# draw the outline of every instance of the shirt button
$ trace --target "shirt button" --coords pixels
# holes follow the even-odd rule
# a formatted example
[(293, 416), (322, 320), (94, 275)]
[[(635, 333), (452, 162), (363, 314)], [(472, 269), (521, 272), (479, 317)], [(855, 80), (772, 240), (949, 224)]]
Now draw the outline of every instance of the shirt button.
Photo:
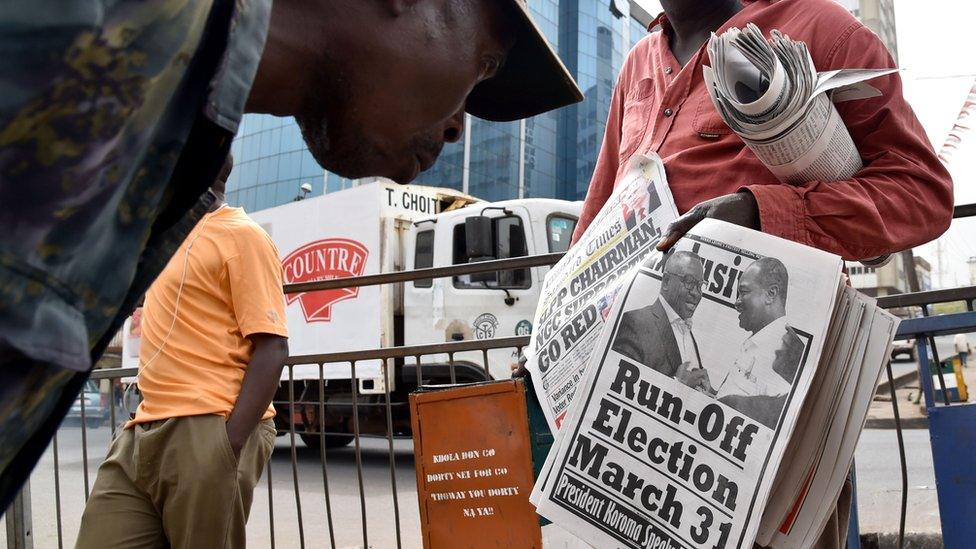
[(664, 68), (664, 71), (666, 75), (670, 75), (673, 71), (672, 67), (669, 66)]
[(672, 116), (673, 112), (671, 108), (666, 108), (663, 112), (663, 113), (665, 117), (669, 117)]

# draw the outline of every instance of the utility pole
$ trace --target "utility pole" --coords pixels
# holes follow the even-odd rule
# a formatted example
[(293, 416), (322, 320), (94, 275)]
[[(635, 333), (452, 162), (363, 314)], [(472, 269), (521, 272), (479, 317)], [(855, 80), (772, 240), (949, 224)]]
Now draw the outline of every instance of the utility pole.
[(921, 291), (915, 264), (913, 251), (912, 249), (908, 249), (901, 252), (901, 256), (907, 279), (909, 292), (913, 293)]

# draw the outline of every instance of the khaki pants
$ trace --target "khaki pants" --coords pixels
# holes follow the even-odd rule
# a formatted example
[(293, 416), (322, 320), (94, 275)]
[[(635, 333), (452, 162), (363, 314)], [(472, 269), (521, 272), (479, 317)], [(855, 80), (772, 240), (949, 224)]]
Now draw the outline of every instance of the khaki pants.
[(271, 420), (260, 422), (243, 447), (239, 459), (235, 458), (226, 434), (225, 419), (217, 414), (174, 418), (135, 426), (117, 434), (106, 459), (102, 464), (84, 512), (76, 549), (123, 548), (245, 548), (245, 527), (252, 501), (252, 494), (273, 449), (276, 431)]

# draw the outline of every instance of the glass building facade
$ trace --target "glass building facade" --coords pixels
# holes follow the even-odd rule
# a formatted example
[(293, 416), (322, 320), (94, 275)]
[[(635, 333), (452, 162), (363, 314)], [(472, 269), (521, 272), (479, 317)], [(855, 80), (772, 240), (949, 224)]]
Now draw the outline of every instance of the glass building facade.
[[(633, 18), (628, 0), (528, 0), (534, 18), (583, 90), (585, 98), (581, 103), (518, 122), (497, 123), (466, 116), (465, 132), (460, 142), (446, 145), (434, 167), (417, 177), (416, 184), (454, 188), (489, 201), (526, 197), (582, 199), (585, 195), (601, 144), (615, 81), (628, 51), (646, 34), (646, 22)], [(254, 211), (286, 203), (304, 194), (300, 188), (307, 182), (311, 187), (310, 197), (346, 188), (359, 183), (321, 170), (304, 145), (295, 120), (264, 115), (246, 115), (232, 147), (236, 166), (227, 184), (227, 202)]]

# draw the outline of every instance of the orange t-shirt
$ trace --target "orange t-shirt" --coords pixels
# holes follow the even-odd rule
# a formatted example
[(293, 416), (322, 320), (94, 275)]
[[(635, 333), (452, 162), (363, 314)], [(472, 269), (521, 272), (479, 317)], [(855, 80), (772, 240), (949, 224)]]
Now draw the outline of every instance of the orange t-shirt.
[[(182, 416), (213, 414), (229, 416), (236, 402), (253, 349), (249, 335), (263, 333), (287, 336), (281, 266), (277, 250), (267, 233), (240, 209), (226, 206), (204, 216), (191, 232), (146, 294), (141, 326), (142, 334), (139, 361), (139, 387), (144, 397), (129, 425)], [(274, 408), (269, 406), (264, 419), (274, 417)]]

